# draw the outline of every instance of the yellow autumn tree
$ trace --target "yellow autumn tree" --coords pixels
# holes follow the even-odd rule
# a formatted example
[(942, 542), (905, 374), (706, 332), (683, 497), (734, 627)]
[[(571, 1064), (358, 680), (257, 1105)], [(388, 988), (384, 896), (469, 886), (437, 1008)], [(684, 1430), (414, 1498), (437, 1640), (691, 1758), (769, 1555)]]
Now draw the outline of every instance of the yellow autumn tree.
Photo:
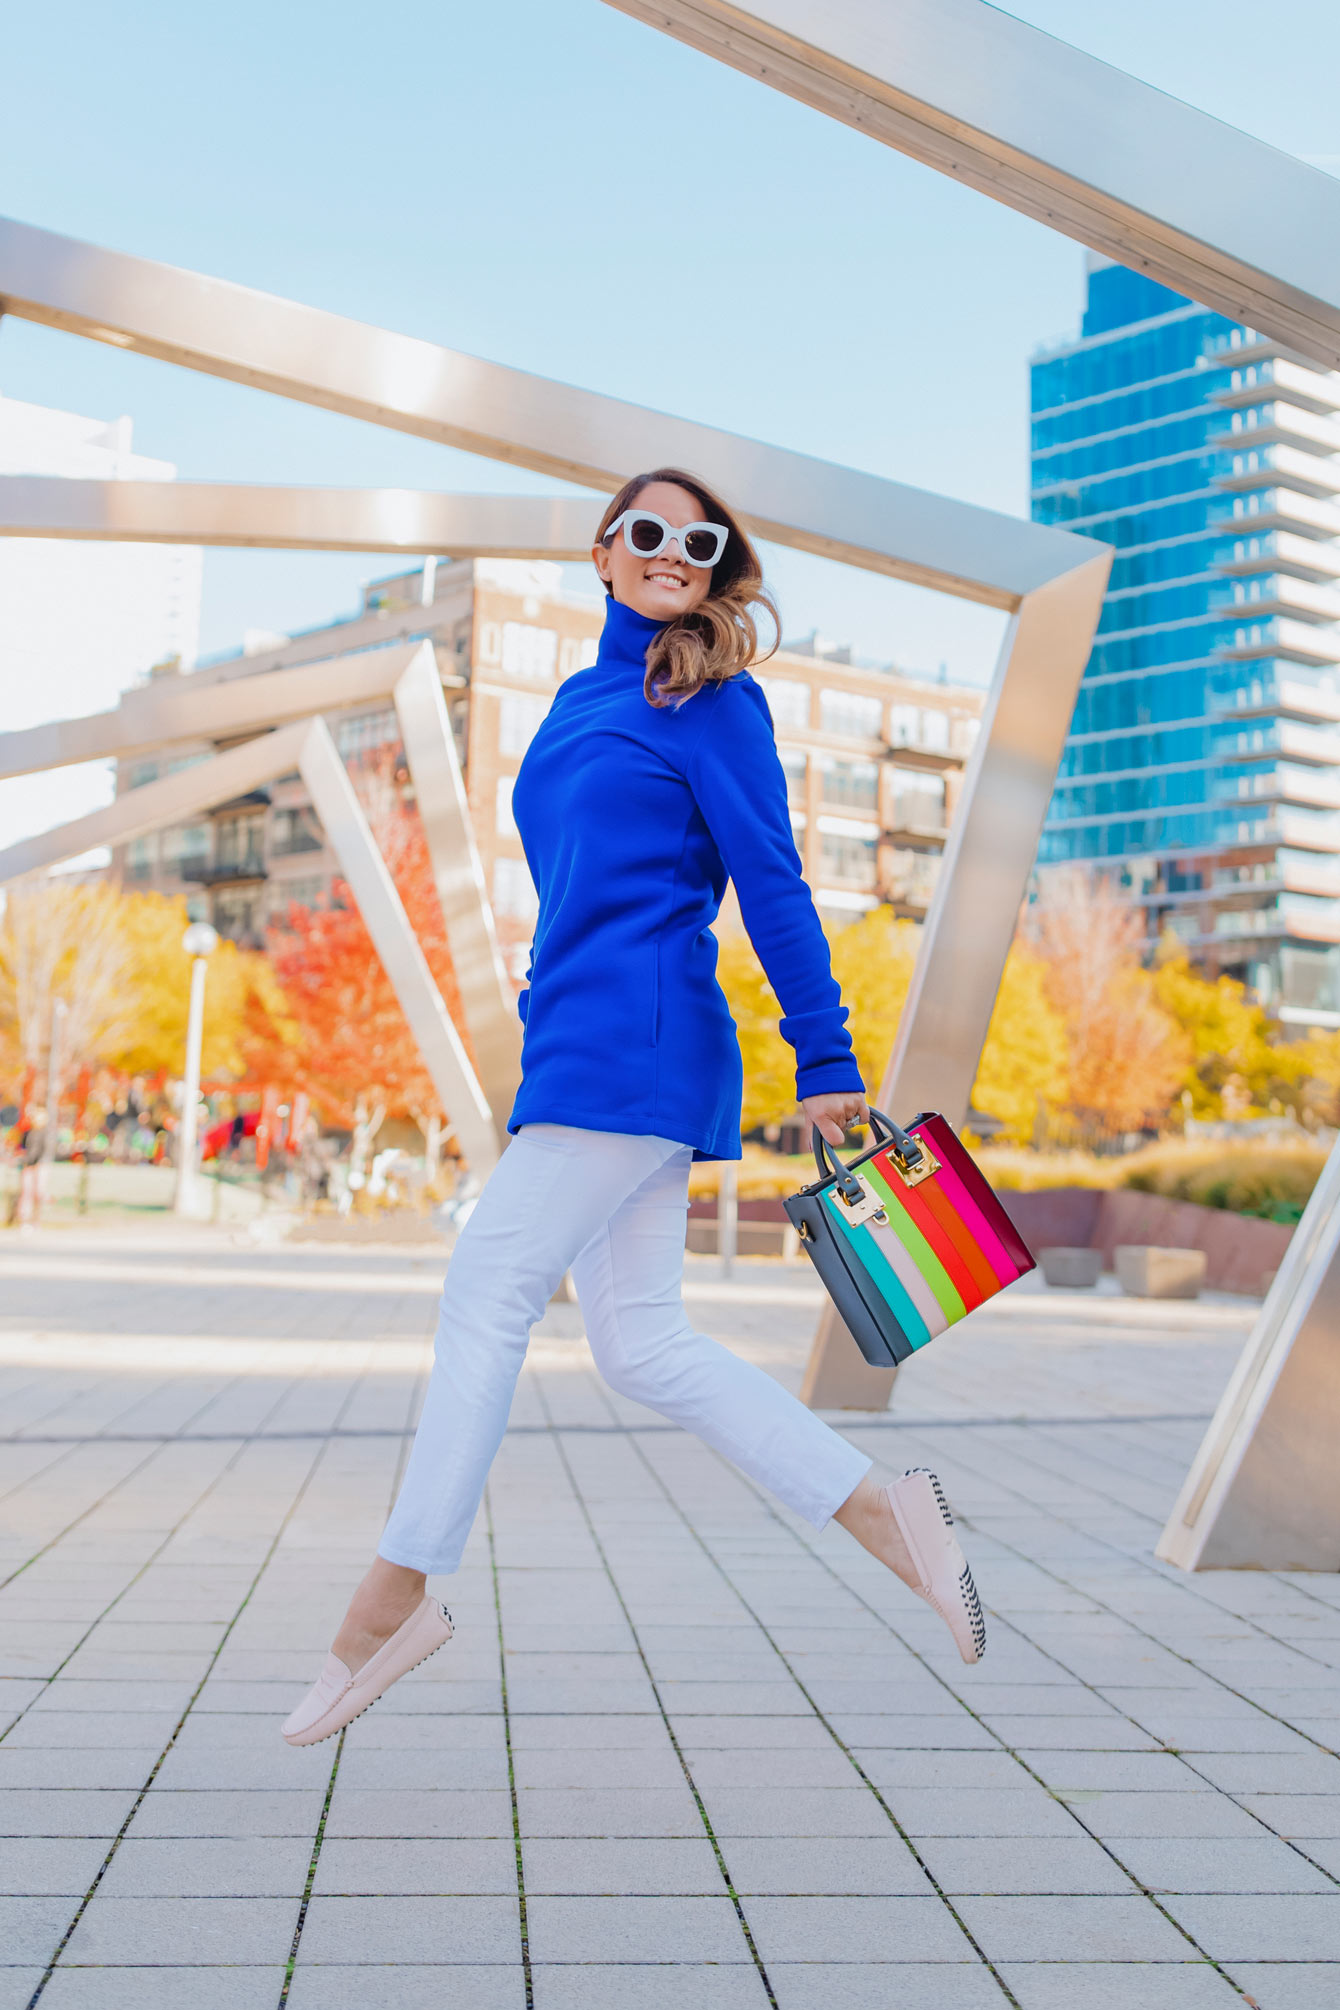
[[(110, 1065), (129, 1074), (181, 1073), (184, 1066), (191, 960), (180, 946), (188, 920), (184, 900), (147, 892), (121, 894), (120, 930), (126, 953), (128, 1004), (122, 1035), (99, 1056)], [(240, 1076), (246, 1067), (242, 1050), (249, 997), (257, 993), (277, 1017), (284, 1018), (284, 1005), (267, 958), (259, 952), (243, 950), (223, 939), (208, 960), (202, 1050), (202, 1077)]]
[(778, 1121), (796, 1108), (794, 1054), (778, 1030), (780, 1007), (746, 934), (723, 929), (719, 937), (717, 975), (736, 1025), (743, 1063), (742, 1131), (747, 1132), (759, 1126)]
[(1028, 943), (1016, 939), (1007, 958), (973, 1092), (973, 1108), (1000, 1121), (1005, 1137), (1023, 1146), (1036, 1141), (1047, 1117), (1064, 1104), (1069, 1090), (1069, 1044), (1065, 1022), (1047, 995), (1047, 965)]
[(1153, 992), (1164, 1012), (1178, 1024), (1190, 1050), (1183, 1086), (1190, 1091), (1193, 1116), (1208, 1119), (1259, 1114), (1274, 1101), (1290, 1100), (1303, 1080), (1316, 1071), (1326, 1075), (1330, 1042), (1296, 1043), (1278, 1039), (1278, 1029), (1263, 1007), (1249, 999), (1244, 984), (1223, 974), (1211, 978), (1194, 971), (1184, 946), (1173, 936), (1163, 937), (1152, 976)]

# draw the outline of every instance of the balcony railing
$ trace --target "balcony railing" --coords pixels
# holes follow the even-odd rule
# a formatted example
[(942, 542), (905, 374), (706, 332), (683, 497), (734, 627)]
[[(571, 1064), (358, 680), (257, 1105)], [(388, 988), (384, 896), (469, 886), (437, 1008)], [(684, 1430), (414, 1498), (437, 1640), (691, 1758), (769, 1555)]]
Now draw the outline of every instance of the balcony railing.
[(265, 861), (259, 854), (245, 856), (239, 860), (183, 859), (178, 870), (182, 879), (208, 886), (242, 882), (260, 882), (269, 877)]

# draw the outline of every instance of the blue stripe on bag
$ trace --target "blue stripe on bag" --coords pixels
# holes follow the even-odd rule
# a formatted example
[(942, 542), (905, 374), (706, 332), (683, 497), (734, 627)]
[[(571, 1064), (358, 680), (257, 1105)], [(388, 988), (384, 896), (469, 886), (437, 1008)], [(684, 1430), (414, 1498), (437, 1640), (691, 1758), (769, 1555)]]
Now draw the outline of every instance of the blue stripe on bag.
[(844, 1220), (842, 1205), (830, 1190), (824, 1195), (830, 1211), (847, 1240), (854, 1258), (867, 1273), (878, 1292), (889, 1304), (914, 1351), (929, 1342), (932, 1337), (925, 1321), (872, 1235)]

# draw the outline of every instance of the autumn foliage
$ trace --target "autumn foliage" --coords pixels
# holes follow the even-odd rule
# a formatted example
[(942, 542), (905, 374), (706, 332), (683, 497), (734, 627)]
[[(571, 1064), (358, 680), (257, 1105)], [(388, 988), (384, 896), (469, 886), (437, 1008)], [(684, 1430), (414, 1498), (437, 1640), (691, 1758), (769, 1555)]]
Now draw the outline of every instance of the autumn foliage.
[[(405, 1017), (360, 914), (344, 882), (335, 881), (330, 903), (309, 909), (293, 906), (284, 922), (270, 931), (267, 946), (277, 989), (270, 998), (256, 992), (248, 1002), (243, 1049), (250, 1080), (306, 1092), (325, 1122), (352, 1129), (361, 1111), (375, 1104), (389, 1116), (425, 1119), (443, 1112)], [(469, 1041), (424, 834), (416, 811), (404, 802), (390, 766), (365, 770), (356, 776), (376, 839), (436, 984), (468, 1050)]]

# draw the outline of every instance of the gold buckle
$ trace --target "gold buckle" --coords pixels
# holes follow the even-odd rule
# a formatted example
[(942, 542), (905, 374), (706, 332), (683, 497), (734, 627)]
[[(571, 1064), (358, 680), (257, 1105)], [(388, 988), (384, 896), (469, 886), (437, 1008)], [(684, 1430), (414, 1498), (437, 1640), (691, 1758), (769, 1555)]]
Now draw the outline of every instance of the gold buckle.
[(859, 1202), (848, 1202), (838, 1189), (834, 1188), (836, 1198), (853, 1224), (858, 1225), (874, 1220), (888, 1222), (885, 1205), (873, 1188), (858, 1174), (851, 1174), (861, 1188), (862, 1198)]
[(918, 1140), (921, 1147), (921, 1162), (913, 1168), (899, 1153), (891, 1151), (889, 1157), (906, 1186), (913, 1188), (940, 1171), (941, 1167), (923, 1140)]

